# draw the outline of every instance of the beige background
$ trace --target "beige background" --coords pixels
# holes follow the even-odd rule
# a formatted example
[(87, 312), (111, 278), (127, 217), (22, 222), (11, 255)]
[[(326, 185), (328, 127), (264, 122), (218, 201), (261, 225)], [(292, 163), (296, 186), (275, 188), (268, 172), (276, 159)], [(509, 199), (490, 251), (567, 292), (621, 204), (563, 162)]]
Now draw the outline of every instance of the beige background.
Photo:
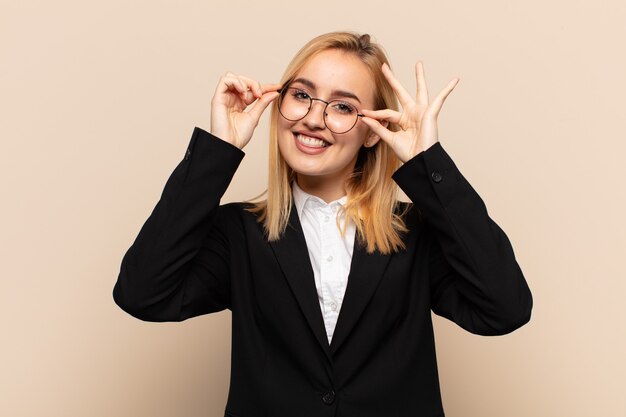
[[(626, 415), (625, 388), (626, 201), (624, 188), (626, 140), (624, 125), (626, 10), (624, 1), (524, 1), (423, 2), (315, 1), (289, 6), (276, 0), (263, 2), (69, 1), (2, 1), (0, 6), (0, 166), (2, 182), (0, 314), (2, 320), (0, 352), (0, 416), (134, 416), (222, 416), (229, 382), (230, 311), (203, 316), (180, 323), (146, 323), (132, 318), (114, 305), (111, 293), (124, 254), (154, 206), (170, 173), (183, 156), (194, 126), (209, 129), (210, 100), (219, 76), (227, 70), (275, 83), (296, 50), (314, 35), (343, 28), (371, 33), (385, 46), (398, 77), (409, 90), (414, 90), (413, 63), (422, 58), (432, 97), (457, 75), (462, 80), (446, 101), (439, 120), (441, 143), (485, 201), (493, 219), (507, 232), (535, 298), (532, 322), (506, 337), (478, 337), (439, 317), (434, 317), (444, 405), (448, 417), (573, 417)], [(266, 178), (267, 113), (223, 202), (248, 198), (262, 192)]]

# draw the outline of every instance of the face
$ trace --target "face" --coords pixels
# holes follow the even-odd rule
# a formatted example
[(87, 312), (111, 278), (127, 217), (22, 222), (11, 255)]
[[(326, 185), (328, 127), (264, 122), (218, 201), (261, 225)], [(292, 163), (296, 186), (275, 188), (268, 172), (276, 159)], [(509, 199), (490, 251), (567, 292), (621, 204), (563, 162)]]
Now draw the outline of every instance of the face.
[[(294, 122), (278, 115), (278, 143), (281, 154), (291, 168), (297, 173), (299, 178), (303, 176), (317, 176), (316, 180), (327, 179), (331, 181), (344, 180), (353, 170), (359, 150), (367, 140), (369, 146), (373, 146), (378, 139), (360, 119), (352, 129), (342, 134), (333, 133), (326, 126), (324, 120), (324, 102), (314, 100), (308, 114), (302, 119)], [(339, 50), (326, 50), (310, 59), (296, 75), (289, 87), (296, 87), (308, 96), (328, 101), (339, 99), (349, 104), (360, 112), (360, 108), (373, 109), (375, 85), (366, 65), (353, 55)]]

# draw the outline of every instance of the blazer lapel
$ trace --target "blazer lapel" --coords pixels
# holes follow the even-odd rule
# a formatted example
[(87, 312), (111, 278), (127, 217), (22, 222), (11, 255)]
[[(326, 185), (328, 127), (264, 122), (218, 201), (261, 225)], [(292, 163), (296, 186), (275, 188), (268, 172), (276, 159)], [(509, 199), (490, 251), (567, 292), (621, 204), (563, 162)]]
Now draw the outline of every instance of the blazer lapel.
[(288, 225), (283, 235), (278, 241), (270, 242), (272, 249), (308, 323), (326, 355), (331, 360), (328, 341), (319, 302), (312, 268), (305, 239), (295, 206), (292, 206)]
[(331, 362), (333, 355), (345, 340), (359, 319), (376, 289), (392, 255), (384, 255), (377, 252), (369, 255), (366, 251), (365, 244), (357, 233), (354, 246), (347, 286), (335, 329), (329, 346), (322, 314), (319, 303), (313, 272), (303, 231), (295, 206), (292, 206), (288, 225), (283, 236), (278, 241), (270, 242), (272, 249), (308, 323), (320, 345)]
[(330, 349), (331, 356), (335, 353), (347, 337), (352, 329), (358, 321), (362, 313), (376, 289), (392, 255), (384, 255), (377, 252), (369, 255), (366, 251), (365, 244), (360, 238), (357, 233), (351, 262), (351, 266), (348, 278), (347, 286), (335, 329), (331, 340)]

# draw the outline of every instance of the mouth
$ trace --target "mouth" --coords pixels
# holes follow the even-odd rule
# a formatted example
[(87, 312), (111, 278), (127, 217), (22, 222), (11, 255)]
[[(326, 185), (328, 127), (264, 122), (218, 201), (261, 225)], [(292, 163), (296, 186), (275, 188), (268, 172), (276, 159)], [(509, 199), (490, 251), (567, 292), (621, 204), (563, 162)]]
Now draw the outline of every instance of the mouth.
[(308, 148), (326, 148), (332, 145), (331, 143), (323, 139), (318, 137), (314, 137), (303, 134), (302, 133), (294, 132), (295, 139), (298, 144)]

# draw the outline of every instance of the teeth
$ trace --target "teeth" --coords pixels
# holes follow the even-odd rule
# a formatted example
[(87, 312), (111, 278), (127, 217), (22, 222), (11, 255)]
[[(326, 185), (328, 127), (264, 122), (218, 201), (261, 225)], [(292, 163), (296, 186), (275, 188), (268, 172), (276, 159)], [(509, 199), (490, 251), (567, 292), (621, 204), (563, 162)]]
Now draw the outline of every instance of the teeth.
[(303, 134), (299, 134), (295, 137), (299, 142), (307, 146), (314, 147), (324, 147), (328, 146), (328, 143), (323, 140), (302, 135)]

